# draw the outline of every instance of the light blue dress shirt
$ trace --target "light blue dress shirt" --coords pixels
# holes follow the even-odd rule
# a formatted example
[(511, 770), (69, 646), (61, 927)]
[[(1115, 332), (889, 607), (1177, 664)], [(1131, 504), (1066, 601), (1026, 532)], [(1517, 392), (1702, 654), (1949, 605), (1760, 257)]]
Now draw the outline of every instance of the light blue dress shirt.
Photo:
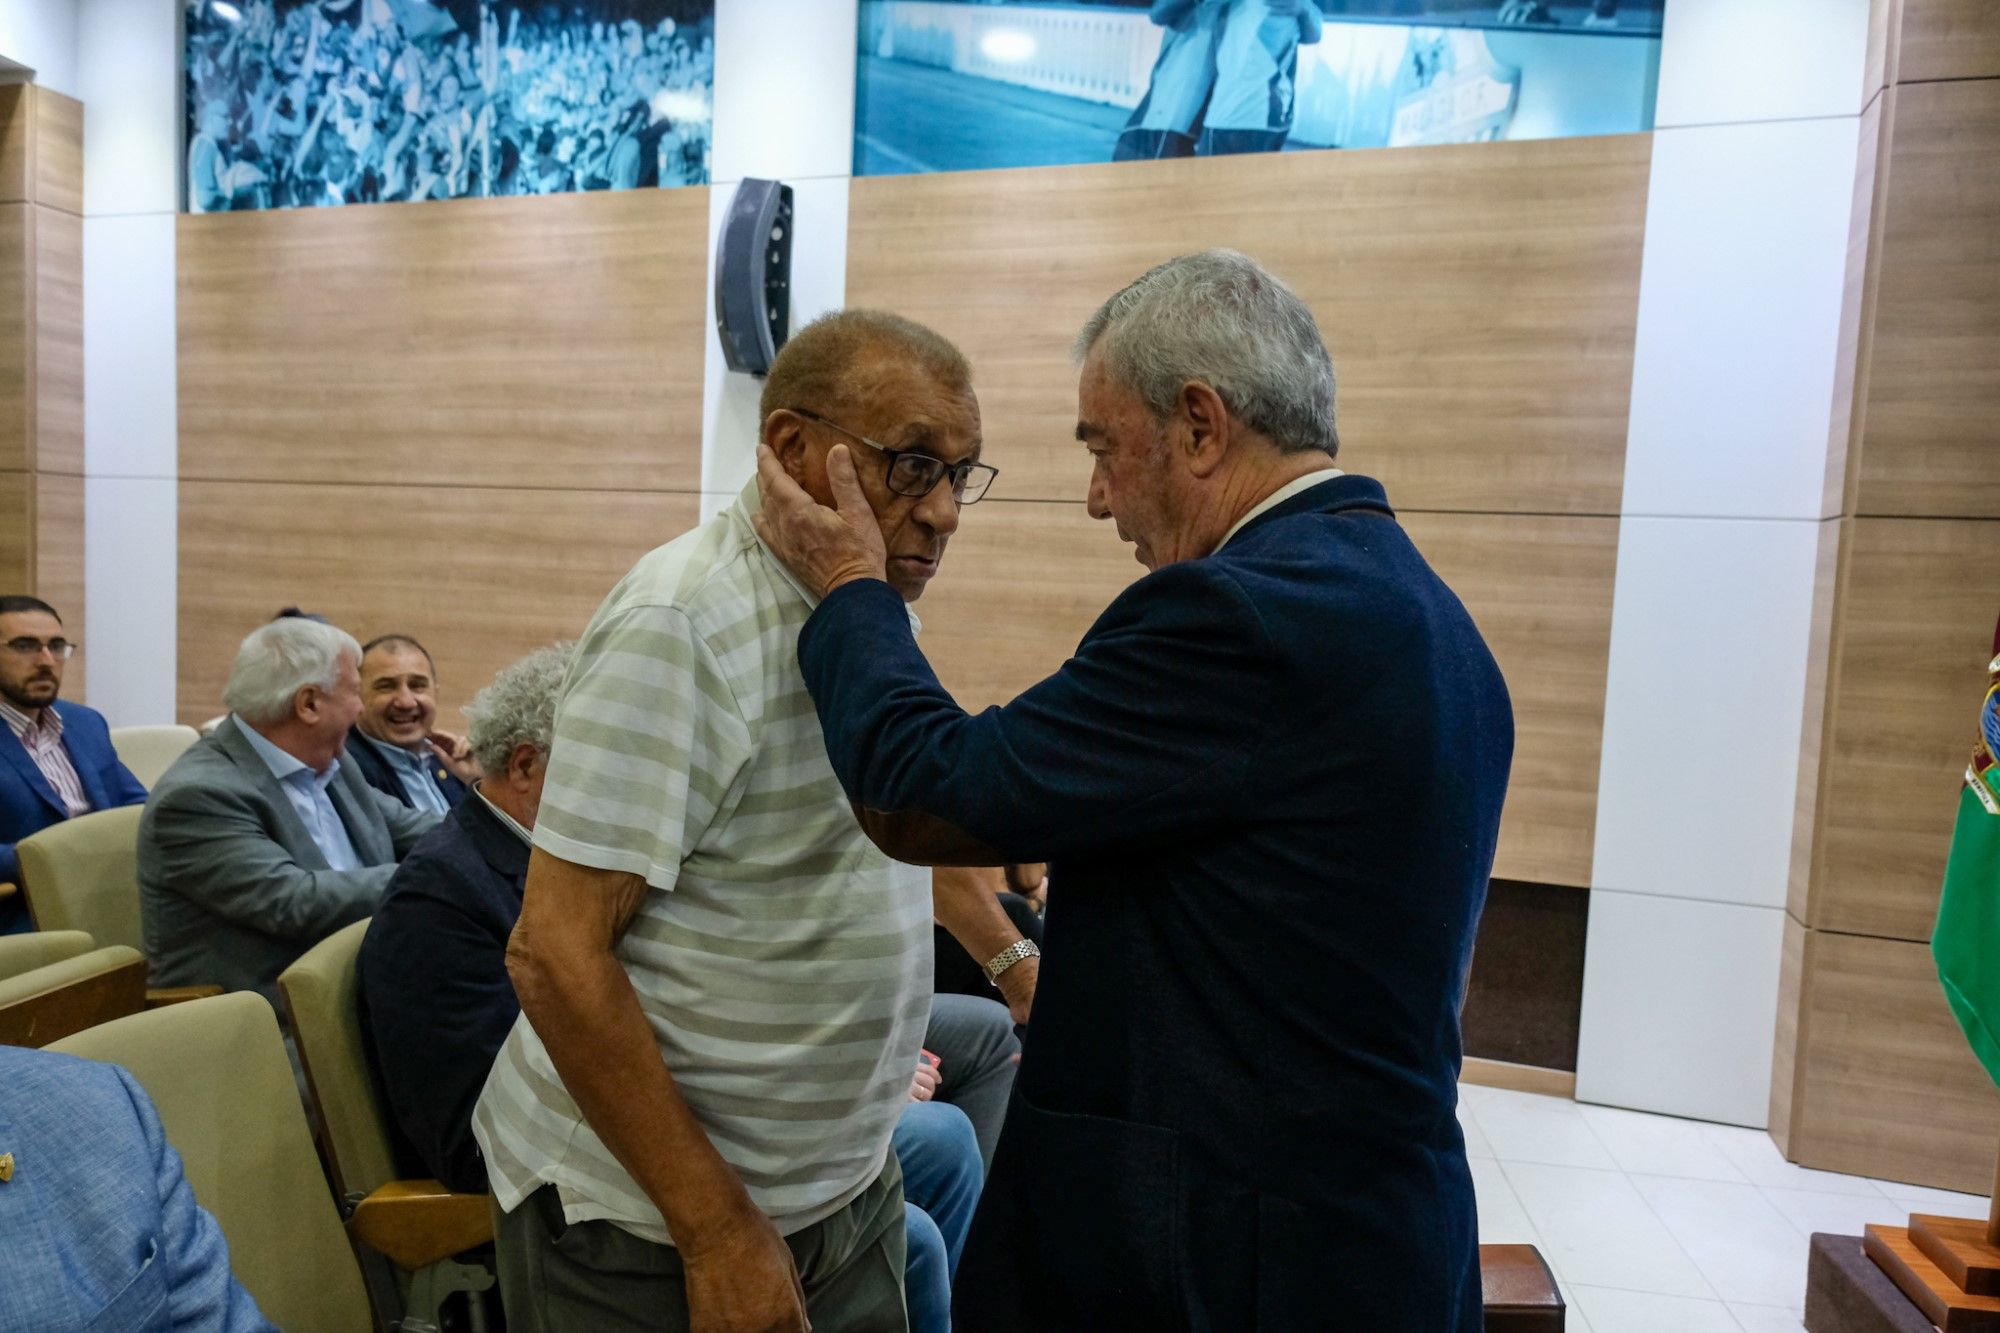
[(362, 742), (371, 745), (390, 765), (403, 789), (417, 811), (436, 813), (442, 815), (450, 813), (450, 807), (432, 773), (431, 765), (435, 761), (427, 750), (423, 757), (401, 747), (383, 742), (361, 733)]
[(316, 774), (306, 765), (259, 734), (256, 730), (232, 715), (232, 721), (267, 765), (331, 869), (344, 872), (363, 868), (349, 835), (326, 790), (340, 766), (337, 758), (323, 774)]

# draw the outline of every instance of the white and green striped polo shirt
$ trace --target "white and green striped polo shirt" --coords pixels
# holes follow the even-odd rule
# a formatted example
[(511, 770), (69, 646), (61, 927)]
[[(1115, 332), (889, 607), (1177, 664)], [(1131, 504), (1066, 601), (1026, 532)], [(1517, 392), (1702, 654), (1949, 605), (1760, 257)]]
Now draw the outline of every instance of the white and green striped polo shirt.
[[(827, 758), (821, 730), (796, 661), (796, 637), (812, 606), (801, 588), (765, 549), (749, 524), (758, 500), (754, 485), (712, 521), (643, 557), (605, 600), (585, 632), (563, 690), (534, 844), (571, 863), (641, 874), (650, 888), (617, 950), (668, 1066), (693, 1113), (763, 1212), (787, 1235), (840, 1210), (878, 1175), (907, 1092), (928, 1013), (932, 973), (929, 874), (889, 860), (862, 835)], [(542, 1184), (556, 1184), (570, 1222), (604, 1218), (644, 1238), (671, 1244), (660, 1214), (583, 1119), (525, 1015), (502, 1046), (473, 1118), (496, 1199), (509, 1211)]]

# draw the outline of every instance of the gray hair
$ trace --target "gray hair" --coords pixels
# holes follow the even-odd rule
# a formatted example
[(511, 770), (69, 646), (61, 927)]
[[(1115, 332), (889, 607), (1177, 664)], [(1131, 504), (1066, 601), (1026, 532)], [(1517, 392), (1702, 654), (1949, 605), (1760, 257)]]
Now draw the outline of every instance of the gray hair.
[(233, 661), (222, 697), (225, 707), (249, 723), (260, 726), (278, 723), (292, 716), (297, 692), (309, 686), (331, 691), (338, 686), (340, 662), (344, 655), (358, 664), (362, 652), (355, 638), (341, 629), (313, 619), (293, 616), (274, 620), (251, 632), (242, 642)]
[(1212, 386), (1235, 418), (1270, 439), (1284, 454), (1317, 449), (1337, 454), (1334, 368), (1309, 307), (1282, 281), (1245, 254), (1218, 248), (1179, 257), (1158, 265), (1106, 301), (1083, 327), (1073, 350), (1079, 363), (1101, 344), (1104, 363), (1112, 381), (1135, 392), (1159, 421), (1171, 415), (1183, 386), (1197, 380)]
[(545, 757), (551, 748), (557, 700), (575, 651), (574, 642), (561, 642), (538, 649), (502, 670), (487, 686), (477, 692), (465, 710), (469, 725), (469, 741), (474, 759), (485, 773), (496, 775), (504, 771), (516, 746), (530, 744)]

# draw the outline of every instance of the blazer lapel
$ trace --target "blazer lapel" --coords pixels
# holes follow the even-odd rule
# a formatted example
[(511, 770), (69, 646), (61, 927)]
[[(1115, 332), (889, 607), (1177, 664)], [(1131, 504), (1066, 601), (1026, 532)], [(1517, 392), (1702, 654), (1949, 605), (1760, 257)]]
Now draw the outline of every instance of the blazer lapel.
[(8, 726), (0, 725), (0, 751), (21, 775), (28, 788), (53, 809), (60, 817), (67, 818), (68, 810), (23, 744)]
[(59, 701), (51, 706), (56, 708), (64, 722), (63, 742), (91, 811), (101, 811), (108, 807), (109, 797), (100, 780), (101, 757), (85, 754), (85, 724), (79, 724), (71, 707)]
[(372, 819), (364, 803), (374, 789), (368, 786), (357, 770), (350, 769), (344, 757), (339, 762), (341, 767), (327, 787), (328, 794), (347, 832), (358, 857), (364, 866), (387, 864), (395, 860), (393, 848), (386, 835), (386, 825), (379, 819)]
[(329, 869), (329, 863), (294, 809), (289, 798), (262, 758), (238, 730), (240, 725), (232, 716), (220, 726), (215, 737), (218, 749), (232, 761), (246, 780), (259, 788), (271, 809), (280, 834), (279, 841), (297, 862), (310, 868)]

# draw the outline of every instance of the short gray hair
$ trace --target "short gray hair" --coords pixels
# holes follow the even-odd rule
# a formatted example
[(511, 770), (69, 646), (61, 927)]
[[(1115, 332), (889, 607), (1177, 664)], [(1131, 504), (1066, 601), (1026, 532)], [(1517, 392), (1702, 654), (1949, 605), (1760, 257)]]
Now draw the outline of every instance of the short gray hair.
[(331, 691), (338, 686), (340, 661), (346, 655), (358, 666), (362, 651), (353, 636), (332, 625), (304, 617), (287, 616), (261, 626), (244, 638), (232, 663), (222, 699), (226, 708), (252, 725), (272, 725), (292, 716), (297, 692), (309, 686)]
[(1109, 299), (1084, 325), (1073, 350), (1079, 363), (1101, 344), (1104, 364), (1113, 381), (1136, 393), (1158, 420), (1170, 416), (1183, 386), (1198, 379), (1214, 388), (1232, 415), (1288, 453), (1318, 450), (1337, 454), (1334, 368), (1310, 309), (1285, 283), (1246, 255), (1227, 249), (1211, 249), (1161, 263)]
[(537, 650), (502, 670), (487, 686), (477, 692), (465, 710), (469, 725), (469, 741), (473, 756), (484, 773), (496, 775), (504, 771), (515, 748), (527, 743), (546, 756), (551, 747), (557, 698), (575, 652), (574, 642), (560, 642)]

